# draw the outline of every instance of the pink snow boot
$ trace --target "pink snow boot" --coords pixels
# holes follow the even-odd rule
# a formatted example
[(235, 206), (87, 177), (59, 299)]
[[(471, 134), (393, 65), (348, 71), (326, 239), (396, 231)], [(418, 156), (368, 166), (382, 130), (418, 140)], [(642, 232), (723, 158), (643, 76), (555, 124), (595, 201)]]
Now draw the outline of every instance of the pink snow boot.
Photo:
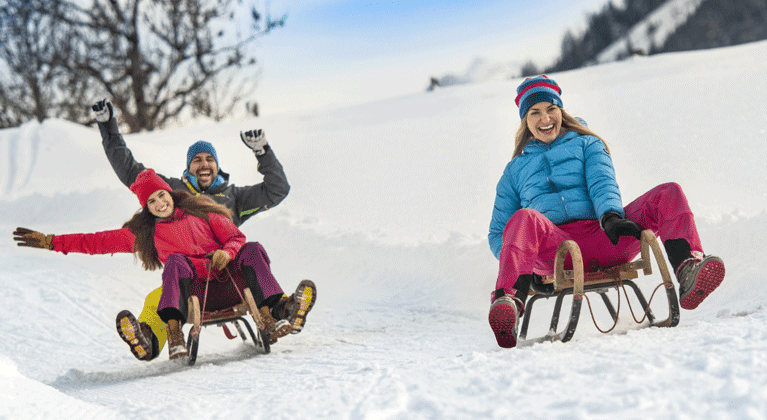
[(495, 298), (491, 306), (489, 314), (489, 323), (496, 337), (498, 345), (503, 348), (513, 348), (517, 345), (518, 322), (524, 312), (524, 305), (518, 298), (504, 293), (503, 289), (499, 289), (495, 294)]
[(725, 274), (725, 267), (723, 262), (719, 257), (713, 256), (694, 257), (684, 261), (677, 270), (676, 275), (679, 282), (680, 304), (681, 307), (688, 310), (694, 309), (715, 289), (720, 285), (724, 278)]

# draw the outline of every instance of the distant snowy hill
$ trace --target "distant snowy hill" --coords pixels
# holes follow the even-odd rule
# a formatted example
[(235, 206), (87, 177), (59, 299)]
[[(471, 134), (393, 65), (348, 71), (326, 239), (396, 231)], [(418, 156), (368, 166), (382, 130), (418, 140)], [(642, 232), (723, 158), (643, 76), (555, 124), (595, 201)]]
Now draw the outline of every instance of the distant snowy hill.
[[(645, 55), (662, 46), (666, 40), (670, 36), (693, 15), (704, 0), (669, 0), (653, 11), (645, 18), (630, 29), (627, 34), (614, 42), (597, 54), (596, 58), (588, 62), (589, 65), (606, 63), (623, 59), (635, 54)], [(512, 63), (498, 62), (488, 58), (476, 58), (463, 74), (447, 74), (434, 79), (441, 87), (494, 80), (500, 80), (518, 76), (521, 70), (520, 63)], [(435, 87), (431, 86), (429, 91)]]
[(690, 16), (692, 16), (704, 0), (670, 0), (662, 6), (658, 8), (642, 21), (633, 27), (630, 32), (619, 40), (614, 42), (597, 56), (596, 63), (605, 63), (624, 58), (631, 55), (637, 50), (647, 55), (652, 49), (661, 47), (669, 36), (680, 26), (684, 24)]
[[(438, 83), (440, 87), (445, 87), (470, 83), (476, 83), (494, 80), (508, 79), (512, 74), (517, 73), (520, 69), (515, 69), (511, 63), (496, 63), (484, 58), (475, 58), (463, 74), (448, 74), (435, 79)], [(435, 87), (431, 85), (430, 90)]]

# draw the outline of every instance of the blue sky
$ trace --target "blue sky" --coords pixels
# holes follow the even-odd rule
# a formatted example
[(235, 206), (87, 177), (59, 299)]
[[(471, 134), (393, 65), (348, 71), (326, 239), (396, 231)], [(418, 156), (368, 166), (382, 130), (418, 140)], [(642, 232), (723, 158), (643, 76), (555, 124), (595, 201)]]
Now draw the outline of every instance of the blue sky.
[(485, 0), (471, 1), (449, 0), (374, 1), (366, 0), (271, 0), (270, 7), (274, 16), (288, 11), (287, 25), (260, 40), (257, 55), (263, 68), (257, 96), (262, 114), (343, 105), (420, 92), (425, 89), (431, 76), (439, 77), (448, 73), (463, 74), (475, 58), (483, 58), (491, 62), (522, 63), (530, 59), (541, 65), (550, 64), (558, 54), (562, 37), (567, 29), (578, 31), (583, 28), (588, 14), (599, 10), (609, 0)]

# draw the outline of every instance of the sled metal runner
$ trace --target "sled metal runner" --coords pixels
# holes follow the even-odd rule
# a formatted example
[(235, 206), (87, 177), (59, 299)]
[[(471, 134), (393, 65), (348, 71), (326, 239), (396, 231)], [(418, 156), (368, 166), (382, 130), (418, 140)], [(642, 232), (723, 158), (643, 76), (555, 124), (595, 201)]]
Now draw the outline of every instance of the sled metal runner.
[[(191, 296), (188, 301), (188, 314), (187, 323), (192, 325), (188, 335), (187, 343), (188, 357), (188, 365), (192, 366), (196, 362), (199, 343), (199, 337), (202, 327), (213, 325), (223, 327), (228, 338), (232, 338), (226, 325), (230, 323), (234, 325), (243, 341), (248, 341), (241, 324), (245, 326), (251, 339), (256, 347), (264, 354), (270, 353), (270, 345), (265, 326), (260, 316), (252, 294), (249, 288), (244, 288), (240, 293), (241, 303), (231, 307), (215, 311), (202, 311), (198, 296)], [(246, 317), (249, 313), (256, 329), (252, 328)]]
[[(599, 330), (606, 333), (612, 330), (617, 323), (620, 310), (620, 294), (622, 289), (628, 303), (627, 285), (633, 291), (643, 310), (645, 315), (641, 320), (633, 319), (638, 323), (643, 322), (646, 316), (651, 326), (666, 327), (673, 327), (679, 324), (679, 302), (665, 258), (657, 239), (651, 230), (644, 230), (641, 234), (641, 249), (639, 259), (622, 265), (589, 272), (585, 271), (581, 252), (577, 244), (571, 240), (564, 240), (558, 248), (555, 259), (554, 274), (542, 278), (541, 282), (544, 287), (532, 287), (519, 334), (520, 341), (526, 339), (531, 314), (535, 302), (540, 299), (556, 298), (554, 309), (548, 333), (540, 341), (569, 341), (574, 335), (579, 319), (583, 300), (586, 299), (590, 312), (592, 307), (586, 293), (595, 293), (599, 294), (615, 324), (605, 332), (597, 325), (592, 313), (592, 319)], [(668, 302), (669, 314), (665, 320), (657, 321), (649, 306), (655, 293), (648, 302), (639, 288), (633, 280), (639, 277), (640, 269), (645, 276), (652, 274), (652, 261), (654, 257), (663, 281), (656, 290), (661, 287), (665, 289)], [(573, 296), (568, 323), (563, 331), (557, 332), (563, 301), (568, 294)], [(612, 287), (618, 291), (618, 311), (606, 294)], [(564, 270), (565, 260), (569, 254), (574, 269)], [(540, 290), (548, 287), (546, 291)]]

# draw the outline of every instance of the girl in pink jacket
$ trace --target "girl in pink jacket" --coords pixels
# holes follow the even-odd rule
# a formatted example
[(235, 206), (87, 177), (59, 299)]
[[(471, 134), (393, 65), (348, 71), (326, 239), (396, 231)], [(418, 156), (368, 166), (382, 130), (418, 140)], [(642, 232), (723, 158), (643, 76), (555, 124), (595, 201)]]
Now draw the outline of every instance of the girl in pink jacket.
[[(158, 316), (168, 325), (169, 357), (174, 359), (186, 356), (187, 352), (181, 327), (187, 317), (187, 301), (192, 294), (201, 298), (208, 282), (208, 292), (205, 310), (210, 311), (226, 308), (240, 303), (239, 295), (230, 282), (217, 281), (230, 278), (223, 272), (228, 271), (239, 288), (250, 287), (272, 343), (290, 333), (295, 324), (299, 330), (305, 321), (305, 313), (299, 316), (297, 305), (291, 305), (270, 270), (270, 261), (263, 247), (258, 242), (246, 242), (246, 236), (233, 224), (229, 209), (202, 195), (194, 196), (184, 191), (175, 191), (150, 168), (140, 173), (130, 188), (136, 195), (142, 207), (121, 229), (86, 234), (48, 235), (18, 227), (13, 236), (20, 246), (40, 247), (65, 253), (109, 254), (120, 252), (136, 254), (147, 271), (162, 268), (162, 293), (157, 310)], [(129, 311), (124, 311), (117, 317), (118, 331), (137, 359), (149, 361), (159, 354), (157, 340), (148, 324), (137, 322)]]

